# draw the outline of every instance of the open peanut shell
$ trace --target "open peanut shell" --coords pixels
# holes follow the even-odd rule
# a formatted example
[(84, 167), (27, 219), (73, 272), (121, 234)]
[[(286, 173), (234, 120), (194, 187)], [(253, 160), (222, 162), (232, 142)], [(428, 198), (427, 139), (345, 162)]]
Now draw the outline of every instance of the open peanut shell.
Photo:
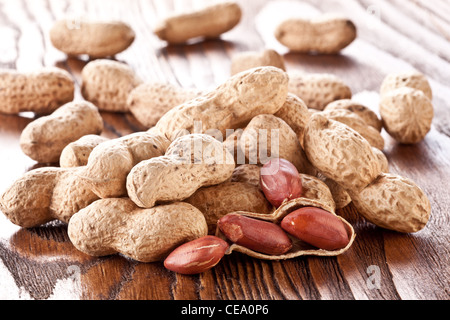
[[(228, 255), (234, 252), (239, 252), (258, 259), (269, 260), (284, 260), (291, 259), (302, 256), (337, 256), (342, 254), (348, 250), (352, 245), (356, 236), (355, 232), (351, 224), (341, 217), (336, 215), (333, 208), (326, 204), (313, 200), (305, 198), (298, 198), (285, 203), (278, 208), (273, 214), (262, 214), (238, 211), (233, 214), (240, 214), (248, 217), (280, 224), (284, 217), (293, 212), (304, 207), (316, 207), (327, 211), (337, 216), (343, 222), (348, 234), (350, 240), (348, 244), (345, 248), (334, 251), (330, 251), (319, 249), (289, 235), (293, 243), (293, 246), (291, 250), (285, 254), (274, 256), (260, 253), (236, 244), (231, 244), (226, 253)], [(217, 227), (216, 236), (225, 240), (229, 241)]]

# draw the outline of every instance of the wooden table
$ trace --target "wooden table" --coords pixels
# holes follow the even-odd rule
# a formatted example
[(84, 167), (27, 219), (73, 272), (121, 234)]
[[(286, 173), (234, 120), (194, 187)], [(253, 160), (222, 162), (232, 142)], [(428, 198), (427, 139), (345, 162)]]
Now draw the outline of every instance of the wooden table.
[[(158, 17), (176, 9), (187, 9), (207, 1), (116, 0), (112, 1), (0, 0), (0, 67), (30, 70), (43, 66), (57, 66), (70, 71), (77, 83), (77, 99), (79, 99), (80, 72), (87, 59), (69, 59), (50, 45), (48, 32), (54, 20), (66, 15), (98, 18), (121, 19), (131, 24), (137, 34), (136, 42), (116, 59), (129, 63), (144, 80), (166, 81), (186, 87), (213, 88), (229, 78), (231, 56), (237, 52), (273, 48), (285, 55), (288, 71), (326, 72), (336, 74), (351, 86), (356, 99), (377, 110), (379, 85), (388, 73), (416, 68), (428, 76), (434, 91), (435, 120), (432, 130), (423, 142), (414, 146), (397, 145), (385, 132), (386, 144), (385, 152), (390, 162), (391, 171), (412, 179), (426, 192), (432, 203), (432, 216), (427, 228), (416, 234), (406, 235), (380, 229), (360, 218), (352, 205), (339, 212), (355, 226), (357, 237), (353, 247), (342, 256), (330, 258), (307, 257), (281, 262), (260, 261), (237, 253), (226, 257), (215, 269), (198, 276), (181, 276), (165, 270), (161, 263), (142, 264), (119, 256), (93, 258), (78, 252), (69, 241), (64, 224), (56, 223), (33, 229), (20, 229), (0, 214), (0, 299), (88, 299), (217, 300), (373, 299), (420, 299), (445, 300), (450, 297), (449, 231), (450, 207), (449, 185), (450, 177), (450, 29), (450, 3), (445, 0), (398, 0), (292, 1), (240, 0), (244, 14), (240, 25), (219, 40), (168, 48), (151, 33)], [(359, 38), (338, 56), (314, 56), (289, 53), (272, 36), (275, 23), (291, 13), (315, 13), (338, 10), (351, 17), (358, 27)], [(41, 166), (25, 156), (19, 146), (19, 137), (22, 129), (33, 120), (34, 115), (25, 113), (20, 116), (0, 115), (0, 193), (27, 171)], [(103, 113), (106, 137), (114, 138), (145, 129), (129, 114), (122, 115)]]

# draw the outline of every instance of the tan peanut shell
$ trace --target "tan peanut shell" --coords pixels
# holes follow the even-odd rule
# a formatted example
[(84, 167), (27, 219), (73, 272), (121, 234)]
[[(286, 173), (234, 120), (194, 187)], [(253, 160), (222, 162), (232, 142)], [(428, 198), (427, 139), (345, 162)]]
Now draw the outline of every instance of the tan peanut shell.
[(357, 114), (345, 109), (336, 109), (332, 110), (326, 110), (321, 113), (329, 119), (337, 121), (347, 125), (351, 128), (358, 132), (362, 136), (374, 147), (380, 150), (384, 150), (385, 143), (384, 139), (379, 131), (373, 127), (369, 125)]
[(116, 55), (129, 47), (135, 41), (135, 34), (131, 27), (127, 24), (119, 21), (101, 22), (103, 21), (84, 21), (81, 19), (65, 19), (56, 21), (50, 31), (50, 39), (54, 47), (67, 54), (73, 56), (86, 54), (94, 58), (102, 58)]
[(163, 115), (173, 108), (179, 105), (202, 95), (202, 91), (194, 89), (181, 88), (171, 84), (165, 83), (143, 83), (131, 91), (128, 97), (127, 104), (129, 110), (139, 122), (148, 128), (155, 126), (156, 124)]
[(265, 66), (273, 66), (286, 71), (286, 65), (285, 67), (284, 57), (274, 50), (269, 49), (259, 52), (252, 51), (239, 53), (232, 57), (231, 66), (231, 76), (247, 70), (258, 67)]
[(333, 202), (334, 200), (336, 210), (342, 209), (349, 205), (352, 201), (351, 197), (350, 196), (346, 190), (334, 181), (330, 179), (319, 173), (318, 178), (326, 184), (332, 196)]
[[(281, 255), (268, 255), (257, 252), (236, 244), (231, 244), (226, 253), (226, 254), (230, 254), (234, 252), (239, 252), (254, 258), (268, 260), (284, 260), (296, 258), (302, 256), (337, 256), (342, 254), (348, 250), (352, 245), (356, 236), (354, 229), (346, 220), (338, 216), (339, 219), (343, 222), (348, 234), (350, 240), (348, 244), (345, 248), (333, 251), (329, 251), (315, 248), (299, 240), (292, 237), (293, 246), (291, 250), (285, 254)], [(304, 207), (314, 207), (319, 208), (334, 214), (334, 210), (324, 204), (305, 198), (298, 198), (285, 203), (272, 214), (268, 215), (241, 211), (233, 213), (261, 220), (272, 222), (277, 224), (281, 223), (282, 219), (290, 213)], [(216, 234), (217, 236), (225, 240), (227, 240), (218, 227)]]
[(209, 234), (215, 234), (218, 220), (230, 212), (239, 211), (245, 211), (266, 214), (272, 213), (273, 209), (272, 205), (266, 199), (259, 186), (252, 185), (245, 182), (225, 182), (218, 185), (202, 188), (196, 191), (192, 196), (184, 201), (189, 203), (199, 209), (205, 216), (208, 226)]
[(381, 172), (385, 173), (389, 173), (389, 162), (385, 154), (380, 149), (373, 147), (372, 146), (372, 151), (373, 151), (377, 159), (378, 164), (381, 170)]
[(336, 208), (336, 204), (334, 200), (333, 196), (329, 188), (323, 181), (316, 177), (305, 174), (300, 174), (303, 189), (302, 192), (302, 197), (308, 199), (313, 200), (324, 205), (328, 208), (331, 208), (335, 213)]
[(100, 144), (109, 140), (107, 138), (97, 135), (89, 134), (91, 135), (86, 135), (75, 141), (69, 144), (65, 147), (61, 153), (60, 159), (59, 161), (60, 167), (65, 168), (86, 166), (88, 162), (89, 157), (94, 148)]
[(356, 39), (357, 31), (355, 24), (347, 18), (334, 15), (323, 15), (313, 19), (308, 19), (294, 18), (286, 20), (279, 25), (275, 32), (275, 36), (279, 42), (290, 49), (291, 51), (305, 53), (336, 54), (349, 45)]
[(221, 142), (208, 135), (200, 134), (194, 134), (181, 137), (174, 141), (169, 147), (165, 155), (160, 157), (155, 157), (146, 161), (142, 161), (133, 168), (127, 178), (127, 189), (128, 195), (132, 201), (142, 208), (150, 208), (159, 203), (182, 201), (188, 198), (202, 187), (215, 185), (227, 181), (233, 173), (235, 166), (234, 159)]
[(41, 117), (27, 125), (20, 135), (20, 144), (22, 151), (32, 159), (41, 163), (55, 163), (59, 161), (63, 149), (69, 144), (88, 134), (100, 134), (103, 129), (103, 120), (96, 106), (91, 103), (84, 101), (78, 102), (71, 102), (58, 109), (49, 116)]
[(261, 166), (252, 164), (242, 164), (244, 165), (237, 166), (233, 172), (233, 173), (230, 179), (231, 182), (243, 182), (259, 188), (260, 188), (260, 186)]
[(383, 125), (381, 120), (376, 113), (366, 106), (356, 102), (350, 99), (343, 99), (332, 102), (326, 106), (325, 111), (332, 110), (340, 109), (344, 109), (352, 112), (356, 114), (364, 120), (366, 124), (371, 126), (381, 132), (383, 128)]
[(100, 199), (73, 216), (69, 223), (68, 234), (71, 241), (78, 250), (91, 256), (105, 256), (120, 253), (137, 261), (146, 263), (151, 262), (161, 261), (177, 247), (185, 243), (207, 235), (207, 226), (203, 214), (196, 208), (186, 203), (175, 203), (148, 209), (142, 209), (138, 207), (130, 200), (126, 198)]
[(434, 116), (434, 108), (431, 102), (422, 91), (407, 87), (403, 87), (386, 93), (382, 98), (380, 104), (380, 113), (386, 130), (397, 142), (405, 144), (415, 144), (420, 142), (424, 139), (431, 129)]
[(360, 214), (367, 220), (383, 228), (404, 233), (413, 233), (422, 230), (426, 225), (430, 218), (431, 212), (431, 206), (429, 200), (423, 191), (414, 182), (409, 179), (390, 174), (382, 174), (362, 191), (356, 194), (351, 195), (355, 206)]
[(307, 105), (299, 98), (292, 93), (288, 93), (286, 101), (282, 108), (276, 113), (274, 115), (279, 118), (285, 121), (292, 129), (296, 133), (301, 145), (303, 144), (303, 140), (304, 132), (306, 125), (309, 120), (310, 116)]
[(87, 165), (79, 173), (79, 177), (101, 198), (123, 197), (127, 195), (126, 186), (126, 180), (128, 175), (135, 165), (142, 161), (161, 156), (165, 153), (170, 143), (164, 136), (148, 132), (139, 132), (116, 139), (110, 140), (102, 143), (94, 148), (89, 157)]
[(201, 9), (186, 13), (176, 14), (159, 22), (154, 32), (160, 39), (166, 41), (170, 44), (182, 44), (191, 39), (202, 37), (207, 39), (216, 38), (222, 34), (232, 29), (240, 22), (242, 14), (240, 6), (235, 2), (223, 2), (225, 3), (214, 4)]
[(180, 135), (194, 133), (196, 123), (200, 124), (203, 132), (213, 129), (218, 130), (226, 138), (226, 129), (236, 129), (245, 127), (257, 114), (275, 114), (285, 103), (288, 90), (288, 75), (280, 69), (273, 67), (260, 67), (237, 74), (208, 94), (183, 104), (169, 111), (158, 121), (156, 128), (172, 141)]
[(165, 155), (141, 162), (132, 169), (127, 178), (127, 192), (131, 200), (141, 207), (150, 208), (156, 204), (161, 203), (185, 200), (196, 192), (199, 188), (219, 184), (228, 180), (234, 171), (235, 165), (233, 157), (219, 141), (210, 136), (202, 134), (194, 134), (181, 137), (174, 141), (169, 147)]
[(262, 114), (253, 118), (242, 134), (240, 142), (249, 164), (266, 164), (271, 158), (282, 158), (287, 160), (293, 164), (300, 173), (306, 173), (314, 175), (315, 171), (312, 167), (307, 158), (298, 139), (296, 134), (287, 123), (273, 115), (266, 115)]
[(295, 95), (304, 101), (309, 108), (312, 109), (322, 110), (330, 103), (337, 100), (348, 99), (352, 98), (352, 92), (349, 86), (336, 76), (331, 74), (309, 74), (295, 73), (289, 75), (289, 92)]
[(16, 114), (29, 111), (39, 114), (50, 114), (61, 106), (73, 100), (74, 96), (74, 82), (67, 71), (57, 68), (45, 68), (29, 73), (23, 73), (13, 70), (0, 69), (0, 113), (7, 114)]
[(90, 191), (89, 187), (77, 178), (77, 172), (80, 168), (67, 168), (69, 169), (48, 167), (36, 169), (28, 172), (22, 177), (15, 181), (0, 197), (0, 209), (6, 216), (13, 223), (24, 228), (29, 228), (36, 227), (54, 220), (58, 220), (67, 223), (74, 214), (98, 199), (96, 195)]
[(93, 103), (102, 111), (117, 112), (129, 112), (127, 101), (129, 93), (136, 87), (142, 83), (142, 80), (139, 78), (131, 67), (124, 63), (103, 59), (99, 59), (88, 63), (82, 70), (82, 82), (81, 91), (84, 98)]
[(347, 191), (351, 190), (360, 191), (372, 182), (381, 172), (376, 156), (373, 152), (371, 145), (358, 133), (346, 125), (336, 121), (330, 120), (319, 113), (312, 115), (305, 132), (304, 148), (309, 161), (324, 175), (328, 178), (335, 181)]
[(404, 87), (409, 87), (418, 90), (422, 91), (431, 101), (433, 97), (432, 89), (428, 80), (425, 75), (417, 71), (410, 71), (408, 72), (392, 73), (386, 76), (381, 86), (380, 92), (381, 96), (383, 96), (396, 89)]
[(235, 163), (238, 166), (246, 164), (246, 160), (244, 152), (242, 149), (240, 142), (241, 137), (243, 133), (243, 129), (237, 129), (232, 133), (228, 135), (223, 143), (224, 147), (233, 155)]

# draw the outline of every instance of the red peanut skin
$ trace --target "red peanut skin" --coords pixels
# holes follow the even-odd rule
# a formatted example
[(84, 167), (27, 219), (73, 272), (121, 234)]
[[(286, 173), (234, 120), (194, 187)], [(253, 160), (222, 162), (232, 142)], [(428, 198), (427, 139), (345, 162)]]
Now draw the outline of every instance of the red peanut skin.
[(184, 244), (177, 248), (165, 259), (164, 264), (165, 268), (169, 270), (180, 274), (189, 275), (200, 274), (214, 267), (220, 262), (229, 246), (227, 242), (215, 236), (206, 236)]
[[(299, 198), (302, 196), (302, 182), (298, 171), (294, 165), (285, 159), (273, 159), (262, 167), (260, 180), (261, 188), (266, 198), (271, 204), (277, 208), (281, 206), (283, 202)], [(264, 174), (269, 173), (271, 174)]]
[(347, 246), (350, 240), (348, 234), (342, 221), (336, 216), (322, 209), (309, 207), (305, 207), (291, 213), (284, 218), (281, 223), (281, 227), (287, 232), (293, 236), (303, 241), (320, 249), (332, 251), (344, 248)]
[(292, 247), (292, 241), (282, 229), (277, 225), (273, 223), (247, 217), (237, 214), (229, 214), (218, 220), (218, 225), (222, 233), (232, 242), (257, 252), (272, 255), (282, 255), (289, 251)]

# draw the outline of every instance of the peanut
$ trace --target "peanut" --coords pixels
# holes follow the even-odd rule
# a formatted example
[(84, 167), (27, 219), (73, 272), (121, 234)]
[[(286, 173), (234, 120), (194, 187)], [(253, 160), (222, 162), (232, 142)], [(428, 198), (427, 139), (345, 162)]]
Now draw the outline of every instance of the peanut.
[(149, 209), (142, 209), (136, 206), (133, 202), (126, 198), (116, 199), (108, 199), (98, 200), (74, 215), (70, 220), (68, 227), (68, 234), (71, 241), (78, 250), (91, 256), (105, 256), (120, 253), (139, 262), (151, 262), (162, 261), (176, 248), (182, 244), (202, 237), (207, 235), (207, 226), (203, 214), (194, 207), (185, 203), (174, 203)]
[(214, 234), (217, 227), (217, 221), (228, 213), (236, 211), (244, 211), (264, 214), (268, 214), (272, 212), (272, 206), (267, 200), (258, 186), (253, 185), (243, 182), (226, 182), (213, 186), (200, 188), (190, 197), (184, 201), (194, 206), (203, 213), (207, 221), (209, 234)]
[(405, 178), (382, 173), (382, 165), (368, 142), (354, 130), (343, 124), (332, 120), (328, 120), (318, 113), (312, 117), (305, 132), (305, 150), (310, 160), (326, 177), (335, 181), (349, 194), (360, 214), (369, 221), (383, 228), (405, 233), (416, 232), (423, 229), (426, 225), (430, 217), (431, 209), (428, 198), (420, 188), (411, 181)]
[(231, 66), (231, 75), (235, 75), (241, 72), (254, 68), (264, 66), (273, 66), (286, 71), (284, 59), (279, 53), (272, 49), (268, 49), (261, 52), (256, 52), (250, 51), (237, 54), (232, 57)]
[(344, 225), (341, 220), (334, 215), (322, 209), (309, 207), (305, 207), (291, 213), (284, 217), (281, 223), (281, 227), (290, 234), (295, 237), (320, 249), (331, 251), (338, 250), (346, 247), (350, 241)]
[(163, 115), (173, 108), (179, 105), (202, 95), (202, 91), (194, 89), (190, 89), (180, 88), (172, 84), (160, 83), (154, 82), (156, 83), (144, 83), (138, 86), (130, 92), (127, 102), (127, 106), (130, 111), (140, 123), (149, 128), (155, 126), (156, 124)]
[(350, 99), (343, 99), (332, 102), (326, 106), (325, 111), (340, 109), (344, 109), (352, 112), (356, 114), (364, 120), (366, 124), (372, 126), (380, 132), (382, 131), (383, 125), (381, 120), (376, 113), (367, 107)]
[(304, 101), (309, 108), (312, 109), (322, 110), (330, 103), (337, 100), (348, 99), (352, 98), (352, 93), (350, 87), (344, 83), (341, 79), (336, 76), (329, 74), (310, 74), (295, 73), (290, 74), (289, 87), (289, 92), (295, 95)]
[(84, 98), (93, 103), (102, 111), (117, 112), (129, 112), (127, 101), (129, 93), (136, 87), (142, 83), (142, 81), (129, 66), (123, 63), (115, 61), (103, 59), (99, 59), (88, 63), (82, 70), (82, 82), (81, 91)]
[(126, 186), (126, 180), (128, 175), (135, 165), (142, 161), (161, 156), (165, 153), (170, 143), (166, 138), (156, 133), (150, 132), (140, 132), (104, 142), (95, 147), (89, 157), (87, 165), (78, 173), (79, 178), (89, 185), (93, 192), (101, 198), (123, 197), (127, 195)]
[(303, 140), (304, 132), (306, 125), (309, 120), (310, 116), (307, 105), (300, 98), (289, 92), (286, 101), (282, 108), (277, 112), (273, 115), (285, 121), (292, 129), (296, 133), (301, 145), (303, 145)]
[(57, 68), (44, 68), (30, 73), (23, 73), (13, 70), (0, 69), (0, 113), (9, 114), (17, 114), (21, 112), (31, 111), (40, 114), (50, 114), (61, 106), (73, 100), (74, 96), (74, 82), (69, 73), (64, 70)]
[(260, 188), (260, 177), (261, 167), (257, 165), (249, 164), (245, 164), (236, 167), (231, 177), (230, 181), (233, 182), (244, 182), (253, 186)]
[(371, 222), (380, 227), (404, 233), (414, 233), (422, 230), (430, 219), (431, 209), (430, 201), (425, 194), (414, 182), (409, 179), (395, 175), (383, 173), (361, 192), (357, 194), (351, 194), (353, 201), (358, 211), (366, 220)]
[(227, 242), (217, 237), (211, 236), (206, 236), (195, 240), (191, 241), (182, 245), (173, 251), (164, 261), (164, 265), (167, 269), (177, 273), (189, 275), (202, 273), (216, 266), (224, 256), (226, 251), (229, 247)]
[(260, 67), (235, 75), (211, 92), (203, 96), (172, 109), (161, 118), (156, 125), (157, 129), (172, 141), (182, 134), (195, 133), (195, 123), (200, 122), (202, 126), (202, 132), (206, 132), (211, 129), (217, 129), (225, 138), (227, 129), (237, 129), (245, 127), (257, 114), (274, 114), (284, 105), (288, 91), (288, 75), (280, 69), (273, 67)]
[(302, 196), (302, 182), (298, 171), (293, 164), (286, 160), (277, 158), (278, 159), (273, 159), (263, 166), (260, 180), (263, 193), (270, 203), (277, 208), (280, 207), (283, 202), (298, 198)]
[(408, 71), (410, 72), (393, 73), (388, 75), (384, 80), (381, 86), (380, 92), (381, 96), (383, 96), (393, 90), (404, 87), (409, 87), (418, 90), (422, 91), (425, 95), (427, 97), (431, 100), (433, 99), (433, 94), (432, 89), (428, 80), (425, 75), (417, 71)]
[(94, 58), (102, 58), (112, 56), (121, 52), (128, 48), (135, 41), (135, 34), (131, 27), (123, 22), (115, 21), (108, 22), (96, 21), (70, 20), (63, 19), (55, 22), (50, 31), (50, 39), (54, 47), (67, 54), (73, 56), (86, 54)]
[(292, 247), (292, 243), (289, 238), (279, 226), (273, 223), (255, 219), (236, 214), (229, 214), (218, 221), (218, 226), (223, 234), (232, 242), (260, 253), (271, 255), (282, 255), (289, 251)]
[[(347, 251), (353, 244), (355, 237), (355, 233), (353, 227), (347, 221), (340, 217), (336, 216), (343, 224), (349, 241), (346, 247), (336, 250), (330, 251), (322, 249), (313, 248), (305, 242), (295, 238), (291, 238), (292, 242), (292, 248), (287, 252), (283, 254), (265, 254), (236, 243), (232, 243), (226, 253), (229, 254), (236, 251), (258, 259), (275, 260), (279, 260), (292, 259), (298, 257), (307, 255), (318, 256), (337, 256)], [(255, 227), (254, 220), (265, 222), (276, 226), (270, 226), (270, 228), (279, 228), (276, 234), (280, 234), (279, 229), (283, 231), (279, 225), (285, 216), (297, 210), (306, 207), (315, 207), (326, 211), (334, 215), (334, 210), (325, 203), (318, 202), (314, 200), (308, 199), (302, 197), (284, 203), (275, 211), (271, 214), (260, 214), (241, 211), (228, 214), (233, 216), (242, 216), (247, 218), (251, 218), (247, 224), (250, 230)], [(252, 230), (255, 234), (254, 239), (259, 240), (262, 238), (269, 243), (268, 247), (274, 247), (274, 242), (280, 242), (280, 240), (270, 238), (264, 236), (265, 227), (258, 231)], [(228, 240), (218, 226), (216, 235), (221, 238)], [(263, 242), (261, 240), (261, 244), (256, 244), (256, 249), (260, 250)], [(242, 218), (234, 218), (232, 219), (240, 221)], [(223, 219), (227, 218), (227, 214)]]
[(304, 53), (336, 54), (349, 45), (356, 39), (357, 31), (355, 24), (347, 18), (333, 15), (323, 15), (314, 19), (303, 19), (297, 18), (289, 19), (281, 23), (277, 28), (275, 32), (275, 36), (277, 40), (292, 51)]
[(104, 142), (108, 141), (108, 139), (104, 137), (98, 135), (94, 135), (86, 135), (75, 141), (67, 145), (63, 150), (60, 157), (59, 163), (61, 168), (79, 167), (86, 166), (88, 162), (88, 158), (95, 147)]
[(397, 142), (404, 144), (415, 144), (423, 141), (428, 133), (430, 132), (434, 116), (434, 109), (431, 102), (422, 91), (407, 87), (403, 87), (389, 92), (383, 95), (380, 104), (380, 111), (384, 126), (389, 135), (394, 138)]
[(67, 223), (74, 214), (99, 198), (91, 191), (89, 187), (77, 178), (77, 173), (81, 168), (53, 168), (49, 167), (32, 170), (16, 181), (0, 196), (0, 209), (11, 222), (24, 228), (29, 228), (36, 227), (54, 220), (58, 220)]
[(192, 12), (174, 15), (159, 22), (154, 32), (161, 40), (165, 40), (170, 44), (182, 44), (191, 39), (202, 37), (207, 39), (216, 38), (222, 34), (234, 28), (240, 21), (242, 14), (240, 6), (234, 2), (224, 2), (226, 3), (215, 4)]
[(24, 153), (34, 160), (43, 163), (55, 163), (59, 161), (62, 151), (68, 144), (77, 140), (87, 134), (100, 134), (103, 129), (103, 120), (96, 106), (88, 102), (72, 102), (65, 105), (58, 109), (49, 116), (42, 117), (28, 124), (22, 132), (20, 138), (20, 145)]
[(323, 115), (332, 120), (338, 121), (345, 124), (356, 131), (370, 143), (370, 145), (380, 150), (384, 150), (385, 143), (384, 139), (379, 131), (373, 127), (369, 125), (359, 116), (355, 113), (345, 109), (336, 109), (332, 110), (328, 110), (322, 111)]
[(350, 190), (361, 191), (381, 173), (376, 157), (369, 143), (358, 133), (346, 125), (336, 121), (328, 119), (319, 113), (312, 116), (305, 131), (304, 147), (308, 158), (311, 162), (322, 174), (338, 183), (346, 190)]
[[(174, 141), (167, 150), (164, 156), (157, 157), (138, 163), (131, 171), (128, 176), (126, 185), (129, 198), (142, 208), (150, 208), (159, 202), (180, 201), (185, 200), (195, 193), (199, 188), (219, 184), (229, 179), (234, 171), (235, 165), (233, 157), (219, 141), (208, 135), (194, 134), (181, 137)], [(174, 189), (173, 186), (183, 186)]]
[(242, 148), (245, 153), (246, 158), (250, 164), (266, 164), (270, 159), (277, 158), (282, 158), (287, 160), (295, 166), (299, 172), (314, 175), (316, 171), (309, 162), (295, 133), (287, 123), (280, 119), (272, 115), (263, 114), (254, 117), (243, 132), (240, 143)]

